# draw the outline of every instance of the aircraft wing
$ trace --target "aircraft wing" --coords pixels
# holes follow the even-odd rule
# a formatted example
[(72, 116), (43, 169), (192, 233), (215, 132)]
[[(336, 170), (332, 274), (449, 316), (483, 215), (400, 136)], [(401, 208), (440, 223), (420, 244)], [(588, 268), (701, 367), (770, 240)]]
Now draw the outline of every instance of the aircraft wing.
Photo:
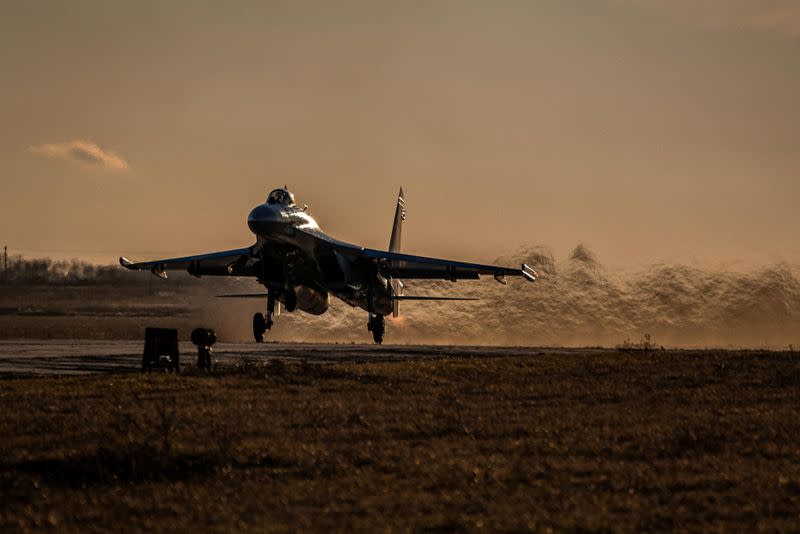
[(122, 256), (119, 260), (121, 265), (129, 270), (149, 270), (155, 275), (161, 278), (167, 278), (166, 270), (186, 270), (194, 276), (210, 275), (229, 276), (252, 276), (256, 275), (248, 268), (248, 261), (251, 257), (251, 248), (244, 248), (198, 255), (134, 263)]
[(405, 254), (401, 253), (375, 250), (364, 248), (361, 252), (365, 257), (384, 261), (389, 273), (394, 277), (404, 279), (440, 279), (454, 281), (461, 279), (477, 279), (482, 275), (493, 275), (497, 281), (506, 284), (505, 276), (521, 276), (528, 281), (535, 281), (539, 275), (532, 269), (523, 263), (520, 268), (515, 268), (469, 263)]

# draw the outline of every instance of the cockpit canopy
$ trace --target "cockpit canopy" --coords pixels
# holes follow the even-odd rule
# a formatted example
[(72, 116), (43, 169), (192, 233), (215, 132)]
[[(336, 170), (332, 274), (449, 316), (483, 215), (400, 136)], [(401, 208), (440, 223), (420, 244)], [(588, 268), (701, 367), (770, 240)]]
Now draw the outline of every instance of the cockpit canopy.
[(286, 189), (276, 189), (269, 193), (267, 200), (267, 204), (277, 204), (285, 206), (292, 206), (295, 204), (294, 195)]

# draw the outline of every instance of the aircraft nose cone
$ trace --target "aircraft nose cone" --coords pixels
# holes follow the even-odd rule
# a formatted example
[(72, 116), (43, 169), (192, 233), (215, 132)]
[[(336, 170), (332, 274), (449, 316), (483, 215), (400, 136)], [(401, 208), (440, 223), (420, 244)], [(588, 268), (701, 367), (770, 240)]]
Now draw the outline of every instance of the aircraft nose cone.
[(282, 222), (282, 215), (280, 211), (277, 207), (266, 204), (262, 204), (253, 209), (248, 216), (248, 226), (252, 232), (258, 235), (262, 235), (268, 233), (275, 228), (275, 226)]

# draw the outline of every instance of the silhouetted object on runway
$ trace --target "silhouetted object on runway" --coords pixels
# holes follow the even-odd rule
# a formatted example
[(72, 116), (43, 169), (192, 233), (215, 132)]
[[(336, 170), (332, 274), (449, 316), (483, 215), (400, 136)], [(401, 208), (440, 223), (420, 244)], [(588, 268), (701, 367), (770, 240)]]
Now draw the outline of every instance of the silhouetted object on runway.
[(147, 327), (145, 334), (145, 343), (142, 367), (142, 372), (149, 372), (154, 369), (163, 370), (176, 373), (180, 371), (179, 362), (178, 336), (177, 329), (153, 328)]
[(198, 349), (198, 359), (197, 364), (198, 368), (210, 371), (212, 366), (212, 347), (216, 341), (216, 333), (211, 329), (201, 328), (197, 328), (192, 331), (191, 338), (192, 343), (196, 345)]
[(385, 332), (385, 316), (399, 317), (399, 301), (464, 300), (478, 300), (472, 297), (404, 296), (402, 279), (449, 280), (479, 279), (481, 275), (492, 275), (499, 283), (506, 284), (506, 276), (518, 276), (532, 283), (539, 275), (524, 263), (518, 268), (477, 264), (401, 253), (402, 224), (406, 217), (406, 205), (402, 189), (398, 195), (388, 250), (375, 250), (344, 242), (327, 235), (307, 212), (307, 206), (298, 207), (292, 194), (285, 187), (271, 191), (264, 203), (254, 208), (248, 216), (248, 226), (255, 235), (257, 242), (250, 247), (208, 254), (135, 263), (120, 257), (122, 267), (133, 270), (149, 270), (157, 277), (166, 279), (168, 270), (186, 270), (195, 277), (207, 275), (253, 277), (266, 288), (267, 293), (226, 295), (221, 297), (266, 299), (266, 312), (253, 315), (253, 334), (256, 341), (261, 343), (283, 306), (289, 313), (297, 310), (316, 315), (324, 314), (329, 308), (329, 294), (354, 307), (359, 307), (368, 313), (368, 328), (377, 344), (382, 343)]

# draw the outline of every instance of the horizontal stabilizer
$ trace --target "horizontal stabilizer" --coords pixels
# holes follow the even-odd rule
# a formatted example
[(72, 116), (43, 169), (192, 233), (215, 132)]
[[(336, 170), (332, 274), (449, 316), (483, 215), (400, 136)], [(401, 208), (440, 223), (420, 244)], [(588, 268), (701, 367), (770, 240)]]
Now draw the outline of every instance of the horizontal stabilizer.
[(418, 300), (423, 301), (427, 300), (434, 301), (472, 301), (481, 300), (477, 297), (458, 297), (436, 296), (408, 296), (404, 295), (402, 296), (393, 296), (392, 299), (400, 301), (401, 300)]
[(521, 274), (527, 281), (532, 282), (536, 281), (539, 277), (538, 273), (527, 265), (523, 263), (521, 266)]
[(220, 295), (216, 295), (217, 298), (235, 298), (250, 299), (254, 299), (258, 298), (260, 299), (265, 298), (269, 295), (266, 293), (256, 293), (254, 294), (238, 294)]

